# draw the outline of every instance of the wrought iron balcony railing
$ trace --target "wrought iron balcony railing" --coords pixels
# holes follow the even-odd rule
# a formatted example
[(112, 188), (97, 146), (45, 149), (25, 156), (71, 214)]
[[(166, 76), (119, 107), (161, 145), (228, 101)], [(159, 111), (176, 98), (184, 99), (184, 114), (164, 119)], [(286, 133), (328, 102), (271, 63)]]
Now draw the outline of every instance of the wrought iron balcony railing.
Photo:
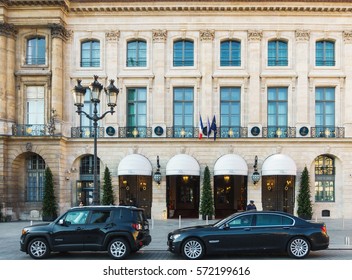
[(49, 135), (49, 133), (47, 125), (43, 124), (14, 124), (12, 127), (12, 135), (17, 136), (42, 136)]
[(311, 128), (311, 137), (331, 138), (344, 138), (345, 136), (345, 128), (343, 127), (324, 126), (323, 126), (317, 126)]
[(292, 138), (296, 137), (296, 129), (295, 127), (279, 126), (270, 126), (266, 127), (263, 127), (263, 132), (262, 137), (265, 138)]
[[(74, 138), (94, 138), (94, 127), (92, 126), (82, 126), (80, 127), (71, 127), (71, 137)], [(104, 127), (98, 127), (97, 130), (97, 137), (100, 138), (104, 137)]]

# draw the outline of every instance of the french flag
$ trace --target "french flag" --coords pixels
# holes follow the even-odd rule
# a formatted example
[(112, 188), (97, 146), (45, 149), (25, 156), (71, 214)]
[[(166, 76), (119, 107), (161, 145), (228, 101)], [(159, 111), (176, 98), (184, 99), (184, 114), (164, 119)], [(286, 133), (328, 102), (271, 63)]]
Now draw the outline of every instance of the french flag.
[(199, 139), (202, 139), (203, 135), (203, 130), (204, 128), (201, 115), (200, 114), (199, 125)]

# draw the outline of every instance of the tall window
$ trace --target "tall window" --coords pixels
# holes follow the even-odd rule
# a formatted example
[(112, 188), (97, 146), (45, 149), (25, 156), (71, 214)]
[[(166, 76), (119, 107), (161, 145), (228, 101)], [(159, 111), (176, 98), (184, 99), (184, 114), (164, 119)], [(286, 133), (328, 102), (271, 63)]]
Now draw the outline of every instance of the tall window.
[(325, 41), (320, 41), (316, 42), (316, 66), (335, 66), (335, 43), (331, 41), (327, 41), (323, 40)]
[(239, 41), (233, 40), (222, 41), (220, 48), (220, 66), (241, 66), (241, 44)]
[[(80, 117), (80, 121), (81, 137), (83, 138), (87, 138), (94, 137), (94, 128), (93, 121), (84, 115), (86, 114), (81, 114)], [(92, 100), (90, 98), (91, 93), (89, 88), (87, 88), (85, 96), (84, 104), (84, 108), (85, 112), (89, 114), (91, 117), (94, 113), (94, 103), (90, 101)], [(97, 103), (97, 108), (98, 114), (99, 116), (100, 108), (99, 103), (98, 105)], [(99, 129), (99, 120), (98, 122), (98, 131)], [(99, 131), (98, 133), (98, 138), (99, 136)]]
[[(89, 156), (85, 156), (81, 159), (80, 166), (80, 175), (93, 175), (94, 173), (94, 156), (92, 155), (87, 155)], [(97, 162), (97, 174), (100, 174), (100, 160), (98, 157)]]
[(27, 186), (26, 190), (27, 196), (27, 201), (31, 202), (35, 202), (42, 201), (43, 197), (44, 176), (45, 170), (45, 161), (38, 155), (32, 155), (27, 158), (26, 162), (27, 174)]
[(288, 133), (287, 121), (288, 121), (287, 111), (288, 107), (287, 102), (287, 95), (288, 95), (286, 87), (274, 87), (272, 88), (268, 88), (268, 137), (287, 137)]
[(45, 121), (44, 120), (44, 87), (42, 86), (28, 86), (26, 89), (26, 125), (44, 125)]
[(236, 138), (241, 136), (240, 130), (241, 116), (241, 103), (240, 105), (241, 97), (241, 92), (239, 87), (225, 87), (220, 89), (220, 107), (221, 115), (220, 113), (221, 123), (220, 134), (222, 138), (231, 137), (236, 137)]
[(126, 65), (129, 67), (145, 67), (146, 65), (146, 58), (147, 60), (146, 51), (146, 42), (142, 40), (137, 40), (135, 41), (131, 41), (127, 43), (127, 60)]
[(128, 102), (127, 107), (127, 137), (146, 137), (147, 129), (147, 88), (128, 88), (127, 93)]
[(320, 155), (315, 160), (315, 202), (333, 202), (335, 199), (335, 166), (334, 159), (326, 155)]
[(268, 42), (268, 66), (287, 66), (288, 64), (288, 46), (287, 42), (280, 40), (275, 40)]
[(193, 137), (193, 113), (194, 109), (193, 98), (193, 88), (174, 88), (174, 106), (173, 110), (174, 118), (174, 137)]
[(315, 112), (316, 124), (316, 137), (335, 137), (335, 88), (331, 87), (326, 87), (328, 88), (322, 87), (324, 88), (316, 88)]
[(44, 37), (42, 37), (38, 36), (38, 37), (28, 39), (27, 41), (26, 60), (26, 64), (29, 65), (42, 65), (46, 63), (45, 59), (46, 53), (46, 42)]
[(187, 40), (181, 40), (174, 42), (173, 51), (173, 66), (194, 66), (194, 45), (193, 41)]
[(100, 65), (100, 42), (96, 40), (92, 40), (88, 41), (82, 42), (81, 47), (81, 67), (99, 67)]

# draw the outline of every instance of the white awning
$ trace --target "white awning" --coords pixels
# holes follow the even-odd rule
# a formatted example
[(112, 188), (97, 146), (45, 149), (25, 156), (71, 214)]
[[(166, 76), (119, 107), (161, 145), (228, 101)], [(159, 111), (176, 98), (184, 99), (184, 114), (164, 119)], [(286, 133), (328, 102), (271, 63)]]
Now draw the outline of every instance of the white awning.
[(166, 166), (166, 175), (187, 175), (200, 176), (200, 167), (198, 162), (191, 156), (184, 154), (180, 154), (175, 156), (169, 160)]
[(289, 156), (282, 154), (276, 154), (268, 157), (264, 162), (262, 166), (262, 176), (273, 175), (292, 175), (296, 176), (297, 174), (297, 168), (295, 163)]
[(214, 176), (221, 175), (240, 175), (247, 176), (248, 174), (248, 168), (247, 164), (244, 159), (240, 156), (235, 154), (228, 154), (220, 157), (216, 162), (214, 168)]
[(149, 160), (145, 157), (141, 155), (137, 154), (132, 154), (125, 157), (121, 160), (119, 165), (118, 168), (118, 174), (119, 176), (124, 175), (142, 175), (151, 176), (152, 174), (152, 166)]

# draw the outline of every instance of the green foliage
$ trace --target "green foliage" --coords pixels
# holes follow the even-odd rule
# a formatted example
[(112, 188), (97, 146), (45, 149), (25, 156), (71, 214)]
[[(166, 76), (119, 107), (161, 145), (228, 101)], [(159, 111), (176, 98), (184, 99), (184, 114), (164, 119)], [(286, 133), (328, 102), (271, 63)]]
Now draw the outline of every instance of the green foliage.
[(203, 217), (207, 216), (210, 220), (214, 214), (214, 204), (210, 179), (210, 172), (208, 166), (205, 167), (203, 182), (203, 185), (201, 197), (201, 201), (200, 212), (203, 216)]
[(302, 173), (301, 177), (299, 193), (297, 201), (298, 202), (298, 206), (297, 213), (299, 217), (310, 220), (311, 219), (313, 214), (311, 198), (310, 190), (309, 175), (307, 167), (305, 167)]
[(113, 205), (114, 203), (114, 196), (112, 186), (111, 174), (108, 168), (109, 167), (106, 167), (104, 172), (104, 176), (103, 191), (102, 205)]
[(42, 212), (43, 220), (54, 220), (57, 216), (57, 205), (54, 190), (53, 176), (51, 171), (49, 167), (47, 167), (45, 171), (44, 178), (44, 192), (43, 199)]

